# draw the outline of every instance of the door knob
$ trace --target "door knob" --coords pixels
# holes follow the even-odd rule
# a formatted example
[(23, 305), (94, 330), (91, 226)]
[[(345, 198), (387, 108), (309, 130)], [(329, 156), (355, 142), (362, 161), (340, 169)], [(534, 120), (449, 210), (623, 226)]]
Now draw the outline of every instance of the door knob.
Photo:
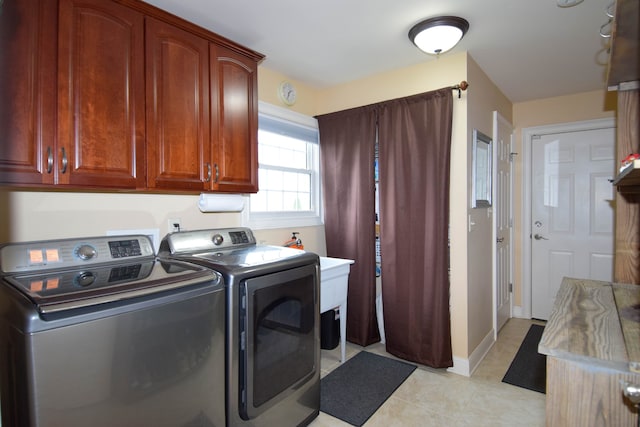
[(500, 237), (496, 239), (497, 243), (502, 243), (504, 241), (504, 237)]
[(549, 239), (541, 235), (536, 233), (534, 236), (535, 239), (538, 240), (549, 240)]

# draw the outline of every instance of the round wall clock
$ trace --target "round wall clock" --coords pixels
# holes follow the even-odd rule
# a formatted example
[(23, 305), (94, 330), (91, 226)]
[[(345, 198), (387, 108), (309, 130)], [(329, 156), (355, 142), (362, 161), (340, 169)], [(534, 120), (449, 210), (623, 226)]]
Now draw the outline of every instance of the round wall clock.
[(280, 84), (278, 91), (278, 95), (282, 102), (289, 106), (293, 105), (296, 101), (297, 95), (296, 90), (292, 83), (285, 81)]

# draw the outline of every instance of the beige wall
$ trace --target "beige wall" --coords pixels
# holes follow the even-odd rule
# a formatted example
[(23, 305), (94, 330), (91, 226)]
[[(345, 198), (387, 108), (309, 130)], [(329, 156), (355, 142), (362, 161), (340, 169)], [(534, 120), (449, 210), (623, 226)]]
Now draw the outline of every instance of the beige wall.
[[(197, 206), (198, 196), (174, 195), (100, 193), (1, 191), (0, 200), (4, 202), (0, 210), (0, 221), (11, 225), (0, 241), (22, 241), (104, 235), (107, 231), (116, 230), (157, 229), (160, 239), (168, 232), (168, 218), (180, 218), (183, 229), (190, 230), (239, 226), (241, 222), (241, 215), (237, 213), (201, 213)], [(306, 249), (326, 256), (326, 251), (323, 227), (296, 227), (295, 231), (299, 231)], [(290, 229), (259, 230), (254, 234), (260, 243), (280, 245), (290, 237)]]
[(514, 211), (514, 269), (513, 273), (514, 283), (514, 306), (522, 306), (522, 275), (523, 267), (522, 250), (523, 246), (522, 235), (523, 226), (522, 221), (522, 188), (523, 184), (522, 173), (522, 163), (529, 160), (522, 157), (523, 149), (522, 132), (525, 128), (614, 117), (617, 100), (617, 93), (598, 90), (565, 96), (542, 99), (514, 104), (513, 109), (514, 141), (513, 151), (519, 153), (514, 159), (514, 195), (513, 199)]
[[(432, 60), (413, 66), (375, 75), (355, 81), (322, 90), (319, 94), (317, 115), (370, 104), (378, 102), (416, 94), (457, 84), (466, 79), (466, 70), (467, 54), (464, 52), (449, 56), (444, 56), (436, 60)], [(463, 95), (462, 99), (454, 104), (454, 127), (460, 129), (457, 125), (461, 120), (456, 121), (456, 113), (465, 109), (466, 101), (466, 96)], [(457, 119), (466, 119), (466, 113), (462, 118), (459, 113)]]
[[(321, 91), (282, 74), (271, 70), (263, 66), (260, 66), (258, 76), (258, 88), (260, 101), (275, 105), (283, 108), (287, 108), (293, 111), (310, 116), (316, 115), (318, 110), (317, 106)], [(289, 107), (282, 103), (278, 97), (278, 89), (281, 82), (286, 81), (291, 82), (296, 89), (297, 95), (297, 100), (295, 104)]]
[(493, 281), (492, 270), (493, 264), (492, 251), (494, 247), (492, 234), (493, 220), (493, 208), (471, 208), (471, 195), (472, 141), (473, 130), (476, 129), (491, 138), (493, 131), (493, 111), (497, 111), (508, 121), (512, 121), (512, 104), (493, 83), (472, 58), (468, 60), (468, 78), (474, 90), (470, 88), (468, 97), (467, 138), (467, 160), (469, 173), (467, 181), (467, 191), (469, 195), (464, 212), (468, 217), (467, 223), (476, 224), (466, 230), (468, 234), (468, 248), (466, 261), (468, 266), (467, 285), (467, 305), (469, 330), (467, 335), (469, 353), (473, 352), (487, 336), (493, 333)]

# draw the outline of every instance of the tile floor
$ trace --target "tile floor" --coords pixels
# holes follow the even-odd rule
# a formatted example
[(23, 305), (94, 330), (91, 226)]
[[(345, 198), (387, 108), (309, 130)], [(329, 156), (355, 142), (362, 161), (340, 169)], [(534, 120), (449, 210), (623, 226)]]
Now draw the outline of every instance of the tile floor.
[[(420, 365), (409, 377), (363, 426), (366, 427), (389, 427), (393, 426), (412, 427), (436, 426), (441, 427), (474, 426), (521, 426), (532, 427), (545, 425), (545, 395), (500, 382), (508, 368), (531, 324), (540, 322), (523, 319), (510, 319), (500, 332), (497, 341), (475, 372), (470, 378), (448, 372), (443, 369), (435, 369)], [(339, 365), (340, 346), (333, 350), (322, 350), (321, 364), (322, 376), (326, 375)], [(311, 427), (350, 427), (347, 423), (321, 412), (319, 417), (310, 424)], [(385, 350), (384, 345), (377, 343), (365, 348), (347, 343), (347, 359), (364, 349), (371, 352), (391, 357)]]

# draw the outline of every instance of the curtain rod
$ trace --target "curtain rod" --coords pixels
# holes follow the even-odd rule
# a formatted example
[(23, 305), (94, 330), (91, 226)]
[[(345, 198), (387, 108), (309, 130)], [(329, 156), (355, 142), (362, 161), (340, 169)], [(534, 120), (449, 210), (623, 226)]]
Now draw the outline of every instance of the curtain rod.
[(466, 90), (469, 86), (468, 82), (463, 80), (463, 81), (460, 82), (460, 84), (452, 86), (451, 87), (452, 90), (457, 90), (458, 92), (458, 98), (461, 98), (461, 91), (466, 91)]

